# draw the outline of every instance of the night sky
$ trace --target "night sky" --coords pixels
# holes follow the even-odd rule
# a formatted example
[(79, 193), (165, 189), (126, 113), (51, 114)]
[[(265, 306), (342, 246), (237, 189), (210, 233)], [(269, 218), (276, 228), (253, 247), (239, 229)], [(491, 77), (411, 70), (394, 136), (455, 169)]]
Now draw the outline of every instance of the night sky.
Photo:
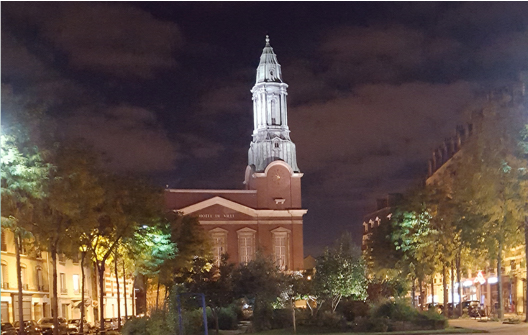
[(476, 95), (516, 78), (518, 71), (528, 69), (528, 2), (409, 3), (356, 2), (213, 2), (55, 3), (1, 2), (2, 23), (1, 76), (4, 89), (11, 87), (14, 93), (45, 103), (50, 113), (59, 118), (62, 130), (69, 136), (82, 136), (103, 152), (109, 169), (143, 174), (160, 186), (175, 188), (216, 188), (241, 189), (253, 127), (251, 89), (255, 82), (256, 68), (268, 34), (282, 69), (284, 81), (288, 84), (289, 122), (292, 140), (297, 145), (298, 165), (304, 175), (302, 181), (303, 207), (308, 209), (304, 226), (305, 254), (316, 254), (346, 230), (352, 231), (360, 244), (362, 216), (375, 207), (376, 199), (388, 193), (400, 192), (425, 174), (431, 151), (447, 137), (454, 135), (455, 126), (465, 122), (467, 109), (475, 105)]

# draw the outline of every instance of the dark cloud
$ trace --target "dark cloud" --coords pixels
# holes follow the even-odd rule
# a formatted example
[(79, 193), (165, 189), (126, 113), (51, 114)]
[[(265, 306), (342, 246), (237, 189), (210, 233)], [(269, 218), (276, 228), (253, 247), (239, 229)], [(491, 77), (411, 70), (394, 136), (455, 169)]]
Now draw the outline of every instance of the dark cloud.
[(14, 13), (19, 19), (31, 21), (37, 25), (40, 34), (67, 55), (69, 65), (76, 69), (101, 71), (110, 75), (150, 78), (158, 71), (176, 66), (175, 53), (176, 49), (181, 46), (182, 40), (180, 31), (177, 25), (172, 22), (156, 20), (151, 14), (131, 6), (115, 3), (79, 3), (59, 4), (35, 3), (11, 4), (7, 6), (9, 11)]
[(123, 105), (109, 108), (102, 111), (89, 111), (83, 110), (64, 121), (68, 125), (67, 132), (73, 137), (82, 137), (103, 153), (106, 158), (106, 163), (112, 170), (121, 171), (144, 172), (161, 172), (174, 169), (177, 157), (178, 146), (167, 138), (165, 131), (156, 121), (156, 117), (153, 112), (137, 107)]
[(305, 245), (308, 250), (320, 250), (320, 243), (330, 243), (340, 231), (360, 226), (362, 217), (375, 203), (375, 199), (389, 193), (404, 191), (415, 179), (423, 176), (432, 149), (453, 134), (456, 125), (465, 122), (464, 108), (474, 106), (476, 94), (515, 78), (519, 70), (526, 70), (528, 65), (528, 4), (502, 2), (344, 3), (187, 3), (183, 2), (59, 3), (2, 2), (2, 82), (11, 86), (14, 91), (44, 102), (60, 117), (68, 133), (86, 138), (107, 155), (110, 168), (149, 173), (164, 186), (191, 188), (241, 188), (253, 126), (251, 92), (260, 55), (267, 34), (282, 66), (284, 81), (288, 84), (289, 120), (292, 140), (297, 144), (298, 164), (303, 173), (303, 203), (309, 210), (305, 220)]

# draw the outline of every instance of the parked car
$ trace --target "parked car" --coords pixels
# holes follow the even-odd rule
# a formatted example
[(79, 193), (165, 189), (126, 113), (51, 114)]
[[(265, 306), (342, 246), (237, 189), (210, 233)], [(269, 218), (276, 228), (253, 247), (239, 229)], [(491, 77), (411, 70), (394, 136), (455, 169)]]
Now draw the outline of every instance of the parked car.
[[(465, 301), (461, 303), (463, 312), (468, 314), (468, 316), (476, 318), (476, 317), (480, 317), (485, 316), (485, 312), (480, 303), (478, 300), (471, 300), (469, 301)], [(457, 305), (457, 308), (459, 308), (459, 305)]]
[(427, 305), (427, 310), (435, 310), (437, 313), (441, 314), (443, 310), (443, 305), (438, 303), (430, 303), (428, 304)]
[[(30, 320), (28, 321), (24, 321), (24, 329), (26, 334), (29, 335), (36, 335), (40, 334), (40, 328), (37, 323), (36, 321)], [(19, 321), (15, 321), (14, 326), (18, 333), (20, 327), (19, 326)]]
[(118, 325), (117, 318), (105, 318), (104, 321), (104, 328), (107, 330), (116, 330), (118, 329)]
[[(54, 319), (51, 317), (45, 317), (47, 318), (43, 318), (38, 321), (38, 325), (41, 331), (42, 335), (53, 335), (54, 323)], [(68, 334), (67, 322), (66, 319), (62, 318), (63, 317), (58, 317), (59, 329), (59, 334), (61, 335)]]
[[(80, 332), (80, 324), (81, 319), (72, 319), (68, 320), (68, 332), (71, 334), (76, 334)], [(83, 332), (86, 333), (92, 332), (95, 330), (92, 324), (91, 324), (85, 320), (83, 323)]]
[(7, 322), (2, 322), (1, 325), (1, 335), (17, 335), (17, 332), (15, 328), (11, 323)]

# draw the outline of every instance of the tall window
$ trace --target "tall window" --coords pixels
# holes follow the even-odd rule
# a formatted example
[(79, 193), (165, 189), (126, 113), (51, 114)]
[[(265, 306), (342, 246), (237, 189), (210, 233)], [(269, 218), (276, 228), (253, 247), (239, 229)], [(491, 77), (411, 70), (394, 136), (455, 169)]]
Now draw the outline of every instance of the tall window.
[(43, 288), (43, 282), (42, 269), (39, 267), (36, 268), (37, 280), (37, 290), (41, 291), (45, 290)]
[(25, 265), (22, 265), (21, 268), (21, 276), (22, 286), (23, 290), (28, 290), (27, 272), (27, 269)]
[(6, 232), (3, 228), (1, 231), (1, 251), (7, 251), (7, 245), (6, 238), (5, 234)]
[(67, 294), (66, 280), (65, 273), (60, 273), (60, 285), (61, 293), (63, 294)]
[(2, 263), (1, 266), (2, 287), (2, 289), (9, 289), (8, 271), (7, 269), (8, 269), (7, 263)]
[(72, 282), (73, 286), (74, 294), (79, 294), (80, 290), (79, 280), (79, 276), (78, 274), (74, 274), (72, 278)]
[(274, 258), (277, 266), (282, 270), (288, 270), (289, 266), (289, 230), (279, 228), (272, 232), (273, 236), (273, 240)]
[(246, 264), (251, 261), (255, 259), (255, 230), (249, 228), (245, 228), (237, 231), (238, 236), (239, 262), (242, 264)]
[(227, 231), (223, 229), (219, 228), (216, 228), (210, 231), (210, 232), (213, 248), (213, 252), (217, 266), (221, 265), (220, 264), (222, 255), (226, 253), (227, 251)]

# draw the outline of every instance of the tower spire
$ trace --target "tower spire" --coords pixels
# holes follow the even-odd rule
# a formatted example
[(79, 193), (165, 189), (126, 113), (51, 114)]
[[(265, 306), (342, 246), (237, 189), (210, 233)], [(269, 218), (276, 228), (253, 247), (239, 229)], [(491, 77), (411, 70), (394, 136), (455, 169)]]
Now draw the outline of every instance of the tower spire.
[(287, 103), (286, 101), (288, 85), (282, 81), (282, 76), (281, 67), (274, 52), (270, 44), (269, 36), (266, 35), (266, 44), (263, 50), (257, 70), (256, 83), (251, 91), (253, 95), (254, 129), (253, 137), (248, 154), (248, 163), (258, 172), (264, 171), (268, 164), (276, 160), (282, 160), (289, 164), (294, 172), (299, 172), (296, 160), (296, 153), (295, 144), (290, 140), (287, 116)]
[(266, 44), (264, 48), (261, 56), (259, 65), (257, 71), (256, 83), (263, 82), (282, 82), (282, 78), (281, 67), (273, 50), (270, 44), (270, 40), (268, 35), (266, 35)]

